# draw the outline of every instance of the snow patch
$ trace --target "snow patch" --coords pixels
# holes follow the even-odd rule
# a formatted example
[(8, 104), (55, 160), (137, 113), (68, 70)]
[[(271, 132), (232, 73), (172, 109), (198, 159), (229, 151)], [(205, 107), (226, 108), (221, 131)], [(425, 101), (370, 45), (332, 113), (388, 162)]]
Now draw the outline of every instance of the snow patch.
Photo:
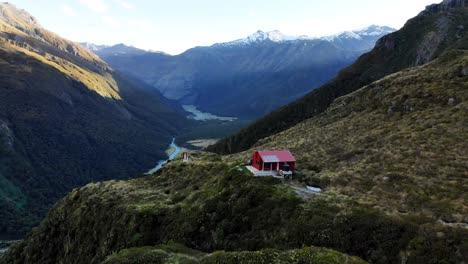
[(333, 35), (320, 38), (323, 40), (332, 41), (339, 39), (355, 39), (360, 40), (364, 37), (373, 36), (381, 36), (395, 32), (396, 30), (392, 28), (384, 26), (380, 26), (372, 25), (365, 28), (357, 30), (351, 31), (346, 31)]
[(248, 44), (259, 43), (268, 40), (277, 43), (288, 41), (294, 41), (300, 39), (309, 39), (309, 37), (305, 36), (296, 36), (286, 35), (279, 31), (280, 30), (269, 31), (271, 32), (266, 32), (259, 30), (258, 31), (251, 35), (245, 38), (236, 40), (231, 42), (223, 43), (217, 45), (229, 46), (248, 45)]
[(396, 31), (395, 29), (384, 26), (380, 26), (372, 25), (365, 28), (357, 30), (351, 31), (345, 31), (334, 35), (321, 37), (319, 38), (306, 36), (306, 35), (297, 36), (287, 35), (277, 30), (266, 32), (259, 30), (253, 34), (245, 38), (236, 40), (231, 42), (216, 44), (214, 45), (223, 46), (241, 46), (264, 42), (268, 40), (272, 42), (279, 43), (302, 40), (322, 40), (331, 42), (332, 41), (343, 39), (353, 39), (360, 40), (365, 37), (374, 36), (382, 36)]

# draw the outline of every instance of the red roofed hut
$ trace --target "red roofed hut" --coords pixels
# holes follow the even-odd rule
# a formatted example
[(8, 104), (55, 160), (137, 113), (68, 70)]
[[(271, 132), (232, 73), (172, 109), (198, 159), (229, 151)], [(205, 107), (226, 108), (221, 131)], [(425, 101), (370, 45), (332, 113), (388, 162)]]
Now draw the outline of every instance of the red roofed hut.
[(255, 168), (260, 171), (280, 171), (278, 170), (287, 171), (295, 171), (296, 160), (294, 156), (292, 155), (290, 151), (286, 150), (280, 151), (259, 151), (255, 152), (252, 156), (252, 163), (251, 165)]

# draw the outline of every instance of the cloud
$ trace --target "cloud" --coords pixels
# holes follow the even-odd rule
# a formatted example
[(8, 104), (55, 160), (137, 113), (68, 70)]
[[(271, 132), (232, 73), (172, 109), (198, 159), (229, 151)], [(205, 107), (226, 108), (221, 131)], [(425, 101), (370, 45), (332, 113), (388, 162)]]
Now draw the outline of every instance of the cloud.
[(104, 24), (105, 24), (111, 28), (111, 29), (116, 30), (120, 29), (121, 27), (121, 25), (119, 21), (118, 21), (114, 18), (110, 16), (102, 16), (101, 18)]
[(258, 14), (256, 14), (256, 10), (252, 9), (251, 8), (248, 12), (248, 16), (250, 17), (254, 17)]
[(150, 21), (142, 19), (133, 19), (128, 21), (128, 25), (131, 30), (139, 30), (148, 33), (154, 32), (155, 31), (155, 27), (154, 26)]
[(96, 12), (101, 13), (105, 12), (107, 10), (107, 6), (104, 4), (103, 0), (77, 0), (79, 3), (85, 6), (91, 10)]
[(128, 10), (134, 9), (134, 5), (133, 4), (128, 2), (124, 0), (113, 0), (114, 3), (120, 5), (120, 7), (121, 7)]
[(133, 9), (134, 7), (132, 4), (122, 0), (123, 1), (119, 1), (121, 6), (126, 9)]
[(76, 16), (76, 14), (74, 10), (68, 6), (66, 5), (61, 5), (61, 7), (60, 7), (63, 13), (67, 15), (68, 16), (72, 16), (70, 17)]

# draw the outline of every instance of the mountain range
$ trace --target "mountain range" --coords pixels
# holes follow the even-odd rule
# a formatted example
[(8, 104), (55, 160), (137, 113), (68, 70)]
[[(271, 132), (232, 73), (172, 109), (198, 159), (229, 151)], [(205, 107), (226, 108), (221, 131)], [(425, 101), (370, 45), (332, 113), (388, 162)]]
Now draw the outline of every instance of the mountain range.
[[(465, 263), (468, 258), (467, 152), (468, 72), (468, 0), (445, 0), (441, 3), (429, 6), (400, 30), (382, 38), (373, 49), (343, 71), (332, 81), (305, 96), (259, 120), (236, 135), (220, 142), (209, 150), (226, 155), (203, 151), (189, 151), (189, 162), (179, 157), (152, 174), (128, 180), (93, 183), (72, 191), (51, 210), (45, 220), (24, 240), (16, 244), (0, 260), (1, 264), (58, 263), (126, 263), (372, 263)], [(271, 177), (254, 177), (246, 167), (246, 162), (256, 150), (289, 149), (295, 156), (297, 169), (292, 179), (278, 179)]]
[(376, 37), (379, 38), (397, 30), (390, 27), (384, 26), (372, 25), (362, 29), (351, 31), (346, 31), (333, 35), (321, 37), (296, 36), (286, 35), (278, 30), (267, 32), (259, 30), (253, 34), (245, 38), (229, 42), (213, 44), (214, 46), (235, 47), (253, 45), (261, 43), (266, 41), (271, 42), (279, 43), (304, 41), (316, 41), (318, 40), (330, 42), (340, 47), (341, 49), (358, 51), (363, 50), (369, 50), (373, 48), (376, 42)]
[(209, 47), (196, 47), (176, 56), (160, 53), (136, 51), (131, 47), (115, 46), (93, 51), (113, 67), (154, 87), (168, 98), (175, 100), (184, 105), (193, 105), (204, 111), (223, 116), (232, 116), (244, 119), (257, 118), (279, 107), (292, 101), (333, 78), (339, 70), (350, 64), (366, 51), (372, 49), (378, 39), (395, 30), (389, 27), (371, 26), (364, 29), (321, 38), (297, 37), (287, 36), (278, 31), (267, 32), (259, 31), (246, 38), (230, 42), (215, 44)]
[(438, 15), (455, 2), (445, 1), (440, 5), (430, 5), (416, 17), (409, 20), (397, 34), (389, 34), (380, 39), (372, 51), (360, 57), (355, 63), (340, 71), (337, 77), (330, 82), (311, 92), (300, 99), (276, 110), (258, 120), (231, 137), (226, 139), (211, 147), (210, 150), (223, 154), (239, 152), (248, 149), (259, 140), (287, 129), (326, 110), (336, 98), (348, 94), (385, 76), (407, 68), (427, 63), (448, 50), (455, 48), (463, 48), (468, 45), (464, 33), (467, 27), (465, 19), (466, 14), (464, 9), (454, 9), (457, 11), (451, 11), (450, 16)]
[(139, 81), (119, 74), (92, 52), (43, 28), (33, 16), (9, 3), (1, 3), (0, 8), (0, 195), (0, 237), (25, 235), (44, 216), (51, 205), (72, 189), (93, 181), (115, 178), (124, 178), (147, 171), (159, 160), (166, 156), (164, 151), (175, 134), (187, 125), (185, 113), (177, 103), (166, 99), (158, 91)]
[(93, 52), (94, 53), (98, 54), (103, 57), (108, 56), (112, 56), (112, 55), (116, 56), (121, 55), (140, 55), (148, 53), (148, 51), (136, 48), (132, 46), (128, 46), (124, 44), (118, 44), (110, 46), (111, 45), (96, 45), (91, 43), (85, 42), (81, 42), (80, 45)]

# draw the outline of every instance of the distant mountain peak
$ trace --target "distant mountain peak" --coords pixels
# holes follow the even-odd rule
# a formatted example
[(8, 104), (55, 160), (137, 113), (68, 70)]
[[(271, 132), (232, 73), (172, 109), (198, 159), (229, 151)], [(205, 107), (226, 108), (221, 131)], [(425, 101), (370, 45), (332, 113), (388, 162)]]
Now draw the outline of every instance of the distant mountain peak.
[(256, 42), (268, 40), (275, 42), (280, 42), (284, 41), (297, 39), (299, 37), (292, 36), (288, 36), (284, 34), (278, 30), (274, 30), (272, 31), (266, 32), (259, 30), (258, 31), (251, 35), (245, 39), (241, 39), (241, 41)]
[(345, 31), (334, 35), (323, 37), (320, 39), (331, 41), (338, 39), (362, 39), (363, 37), (376, 36), (382, 36), (396, 31), (396, 29), (386, 26), (371, 25), (369, 26), (361, 29), (350, 31)]
[(359, 35), (376, 35), (387, 34), (396, 31), (396, 29), (386, 26), (371, 25), (362, 29), (354, 31), (353, 32)]
[(0, 3), (0, 20), (2, 20), (8, 24), (14, 27), (19, 27), (27, 29), (41, 28), (41, 26), (35, 17), (25, 10), (17, 8), (14, 4), (8, 2)]
[(231, 42), (223, 43), (219, 44), (222, 45), (247, 45), (255, 43), (258, 43), (266, 41), (277, 42), (277, 43), (287, 41), (295, 40), (301, 37), (296, 36), (292, 36), (286, 35), (279, 31), (280, 30), (275, 30), (266, 32), (261, 30), (259, 30), (245, 38), (236, 40)]
[(115, 55), (122, 54), (120, 55), (127, 54), (134, 55), (148, 53), (154, 53), (161, 54), (170, 56), (170, 55), (161, 51), (151, 50), (146, 50), (138, 48), (132, 45), (128, 45), (123, 43), (119, 43), (114, 45), (100, 45), (88, 42), (80, 42), (79, 44), (85, 48), (91, 51), (100, 56), (104, 56)]
[(317, 38), (304, 35), (299, 36), (287, 35), (278, 30), (269, 31), (267, 32), (259, 30), (245, 38), (229, 42), (214, 44), (220, 46), (241, 46), (254, 44), (261, 43), (267, 41), (278, 43), (301, 40), (319, 40), (332, 41), (338, 39), (357, 39), (359, 40), (365, 37), (369, 36), (373, 37), (378, 36), (382, 36), (396, 31), (397, 30), (386, 26), (371, 25), (362, 29), (351, 31), (345, 31), (335, 35), (328, 36)]
[(85, 43), (80, 43), (81, 45), (97, 54), (97, 55), (101, 56), (118, 55), (118, 54), (122, 55), (126, 54), (133, 55), (144, 54), (148, 52), (148, 51), (141, 49), (135, 47), (131, 45), (127, 45), (123, 43), (116, 44), (111, 46), (107, 45), (96, 45), (91, 43), (83, 42)]
[(87, 42), (80, 42), (79, 44), (85, 48), (89, 50), (94, 52), (110, 47), (109, 45), (99, 45)]

